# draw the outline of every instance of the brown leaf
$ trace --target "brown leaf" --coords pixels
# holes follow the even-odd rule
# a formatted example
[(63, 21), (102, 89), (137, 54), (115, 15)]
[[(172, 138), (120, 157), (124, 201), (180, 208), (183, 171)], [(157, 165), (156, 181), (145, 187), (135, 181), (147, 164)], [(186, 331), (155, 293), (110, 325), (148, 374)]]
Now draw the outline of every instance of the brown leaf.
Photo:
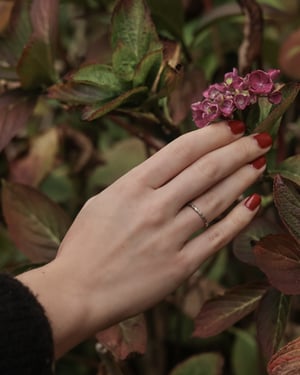
[(271, 359), (268, 365), (268, 375), (295, 375), (299, 374), (300, 364), (300, 338), (297, 338), (286, 345), (279, 350)]
[(52, 169), (56, 158), (59, 146), (58, 128), (51, 128), (50, 130), (32, 139), (29, 152), (25, 157), (12, 161), (9, 166), (10, 172), (10, 181), (16, 182), (32, 186), (38, 186), (41, 181), (45, 178)]
[(0, 33), (2, 33), (7, 27), (8, 26), (12, 10), (14, 3), (13, 1), (1, 1), (0, 4)]
[(268, 235), (256, 244), (254, 251), (257, 265), (267, 276), (271, 284), (285, 294), (300, 294), (300, 249), (298, 243), (289, 235), (281, 234), (283, 235)]
[(208, 337), (219, 334), (250, 313), (255, 309), (266, 290), (266, 285), (262, 283), (253, 283), (239, 286), (227, 291), (224, 295), (216, 297), (206, 302), (195, 321), (195, 328), (193, 336), (200, 337)]
[(34, 109), (36, 102), (36, 98), (25, 94), (20, 90), (16, 89), (5, 93), (0, 96), (0, 152), (10, 141), (26, 124)]
[(2, 201), (3, 213), (8, 229), (10, 236), (18, 248), (33, 262), (46, 262), (52, 260), (55, 256), (62, 239), (71, 223), (70, 219), (60, 206), (59, 206), (37, 190), (25, 185), (4, 182), (2, 190)]
[(146, 350), (147, 340), (147, 336), (146, 325), (144, 315), (140, 314), (140, 315), (133, 317), (100, 332), (96, 336), (97, 340), (111, 351), (116, 358), (123, 360), (127, 358), (131, 353), (139, 353), (143, 354)]

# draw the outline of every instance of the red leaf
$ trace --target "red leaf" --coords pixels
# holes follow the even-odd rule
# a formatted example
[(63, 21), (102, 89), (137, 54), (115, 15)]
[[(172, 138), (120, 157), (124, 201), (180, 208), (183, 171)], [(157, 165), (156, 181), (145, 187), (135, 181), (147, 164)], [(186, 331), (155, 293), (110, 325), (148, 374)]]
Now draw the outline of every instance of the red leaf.
[(236, 287), (226, 292), (224, 295), (216, 297), (206, 302), (195, 321), (195, 329), (192, 336), (201, 337), (207, 337), (219, 334), (250, 313), (254, 311), (266, 290), (266, 285), (262, 283), (253, 283)]
[(297, 185), (296, 185), (291, 182), (283, 180), (280, 175), (276, 175), (274, 179), (274, 201), (279, 214), (282, 221), (291, 234), (296, 240), (296, 241), (300, 242), (300, 195), (297, 189)]
[(272, 287), (263, 297), (258, 307), (256, 315), (257, 319), (257, 331), (258, 341), (265, 357), (269, 359), (278, 349), (280, 343), (286, 326), (290, 307), (290, 297), (285, 295)]
[(63, 210), (46, 196), (34, 189), (24, 185), (4, 182), (2, 192), (2, 200), (3, 214), (5, 218), (10, 236), (18, 248), (33, 262), (46, 262), (52, 260), (55, 256), (61, 241), (71, 223), (70, 219)]
[(257, 265), (267, 276), (271, 284), (285, 294), (300, 294), (300, 248), (296, 241), (289, 235), (268, 235), (255, 246), (254, 251)]
[(299, 373), (300, 365), (300, 338), (297, 338), (286, 345), (279, 350), (271, 359), (268, 365), (268, 375), (295, 375)]
[(280, 228), (276, 225), (266, 219), (260, 217), (255, 219), (234, 239), (233, 246), (233, 251), (235, 256), (241, 261), (251, 265), (256, 265), (255, 254), (254, 256), (253, 250), (254, 246), (260, 239), (269, 234), (275, 234), (280, 232)]
[(110, 350), (117, 359), (125, 360), (130, 354), (135, 352), (143, 354), (146, 351), (147, 337), (146, 325), (144, 315), (141, 314), (137, 316), (126, 320), (120, 323), (102, 331), (97, 334), (96, 337), (98, 341)]
[(0, 96), (0, 130), (1, 134), (0, 139), (0, 152), (9, 142), (26, 124), (29, 118), (32, 113), (36, 103), (36, 98), (25, 94), (20, 90), (12, 90), (5, 93)]
[(31, 8), (31, 21), (35, 38), (43, 41), (48, 44), (53, 45), (55, 44), (58, 30), (58, 14), (59, 0), (33, 0)]

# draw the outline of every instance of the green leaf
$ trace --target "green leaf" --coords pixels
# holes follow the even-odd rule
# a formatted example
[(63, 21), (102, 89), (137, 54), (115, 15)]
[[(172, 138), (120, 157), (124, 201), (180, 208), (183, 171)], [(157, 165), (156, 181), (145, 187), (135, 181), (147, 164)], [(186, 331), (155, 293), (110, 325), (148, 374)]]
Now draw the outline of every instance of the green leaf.
[(151, 87), (155, 80), (162, 62), (162, 50), (157, 50), (148, 53), (145, 56), (137, 66), (134, 74), (133, 81), (133, 87), (146, 86)]
[(279, 227), (266, 219), (260, 217), (255, 219), (234, 239), (233, 244), (233, 251), (235, 256), (241, 261), (248, 264), (255, 266), (256, 264), (256, 260), (253, 251), (255, 244), (264, 237), (269, 234), (275, 234), (281, 231)]
[(297, 96), (300, 89), (300, 84), (294, 82), (285, 85), (281, 90), (282, 96), (282, 100), (280, 104), (274, 105), (268, 117), (264, 120), (255, 128), (255, 132), (267, 132), (275, 136), (275, 133), (273, 127), (286, 111), (291, 104), (293, 103)]
[(179, 364), (171, 371), (170, 375), (221, 375), (224, 362), (223, 357), (218, 353), (201, 353), (203, 354), (193, 356), (189, 358), (183, 362)]
[(300, 243), (300, 194), (297, 189), (297, 185), (293, 184), (293, 182), (285, 181), (277, 174), (274, 179), (274, 201), (279, 214), (282, 221), (286, 227), (295, 239)]
[(162, 48), (157, 35), (156, 30), (151, 18), (149, 8), (144, 0), (120, 0), (115, 8), (112, 19), (112, 47), (114, 51), (113, 56), (113, 69), (121, 78), (128, 81), (132, 79), (136, 65), (142, 60), (145, 55), (151, 52)]
[(28, 186), (14, 183), (3, 182), (2, 199), (3, 214), (11, 237), (18, 249), (22, 251), (33, 263), (46, 262), (52, 260), (55, 256), (62, 239), (71, 223), (70, 219), (62, 209), (48, 198), (38, 191)]
[(269, 359), (278, 349), (284, 333), (288, 318), (290, 307), (291, 298), (285, 295), (272, 287), (263, 297), (258, 307), (256, 315), (257, 329), (257, 335), (259, 344), (266, 359)]
[(1, 133), (0, 142), (0, 152), (10, 141), (26, 124), (34, 109), (36, 102), (37, 98), (25, 94), (21, 89), (17, 89), (8, 91), (0, 95), (0, 135)]
[(223, 295), (219, 296), (207, 301), (203, 306), (195, 321), (195, 328), (193, 336), (198, 337), (208, 337), (219, 334), (253, 311), (254, 311), (266, 290), (266, 285), (261, 283), (253, 283), (236, 287), (228, 291)]
[(138, 87), (128, 91), (122, 94), (116, 98), (104, 104), (103, 103), (99, 104), (97, 103), (92, 106), (88, 106), (84, 108), (82, 118), (85, 120), (91, 121), (102, 116), (115, 109), (124, 105), (124, 104), (139, 105), (143, 99), (145, 99), (146, 95), (148, 92), (148, 87)]
[(284, 234), (282, 235), (268, 235), (256, 244), (254, 251), (257, 265), (267, 276), (271, 285), (272, 285), (283, 293), (293, 295), (300, 294), (300, 248), (297, 242), (289, 235)]
[(280, 174), (282, 177), (287, 179), (295, 183), (300, 186), (300, 155), (296, 155), (288, 158), (281, 163), (273, 170), (269, 170), (269, 174), (271, 175)]
[(124, 82), (121, 82), (119, 77), (117, 77), (113, 71), (111, 66), (99, 64), (90, 64), (82, 67), (78, 70), (71, 74), (68, 78), (74, 82), (86, 84), (90, 84), (96, 86), (113, 94), (120, 94), (124, 90), (129, 89), (128, 85), (124, 85)]
[(234, 328), (230, 331), (236, 335), (232, 350), (231, 359), (233, 370), (233, 375), (252, 375), (260, 373), (259, 366), (259, 361), (256, 341), (254, 336), (250, 333), (245, 330)]
[(268, 375), (295, 375), (299, 373), (300, 363), (300, 338), (297, 338), (286, 345), (279, 350), (271, 359), (268, 365)]

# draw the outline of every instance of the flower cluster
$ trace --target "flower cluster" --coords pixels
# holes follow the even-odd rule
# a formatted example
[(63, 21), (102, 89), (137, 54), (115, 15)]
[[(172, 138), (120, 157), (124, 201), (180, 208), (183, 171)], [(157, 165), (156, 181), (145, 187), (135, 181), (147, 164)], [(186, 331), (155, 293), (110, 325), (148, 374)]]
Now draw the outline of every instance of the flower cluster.
[(231, 72), (225, 74), (223, 83), (212, 84), (203, 94), (204, 100), (192, 104), (191, 109), (192, 109), (193, 119), (197, 126), (201, 128), (213, 121), (220, 118), (231, 118), (236, 109), (243, 110), (250, 105), (256, 103), (259, 97), (267, 97), (270, 103), (275, 104), (280, 103), (282, 97), (280, 92), (275, 88), (274, 81), (279, 75), (281, 71), (273, 69), (266, 72), (262, 70), (256, 70), (248, 74), (244, 77), (239, 76), (236, 68)]

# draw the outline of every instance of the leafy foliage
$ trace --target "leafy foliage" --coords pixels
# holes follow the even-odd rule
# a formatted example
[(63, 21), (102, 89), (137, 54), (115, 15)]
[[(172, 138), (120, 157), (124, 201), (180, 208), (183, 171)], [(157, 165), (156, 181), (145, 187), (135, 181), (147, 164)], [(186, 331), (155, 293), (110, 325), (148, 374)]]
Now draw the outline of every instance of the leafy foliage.
[(137, 0), (0, 0), (0, 163), (2, 184), (2, 207), (3, 221), (0, 226), (1, 266), (6, 271), (18, 272), (25, 263), (47, 262), (53, 259), (71, 220), (89, 197), (105, 188), (123, 174), (175, 138), (194, 128), (190, 111), (190, 104), (201, 99), (203, 91), (211, 84), (220, 82), (225, 72), (238, 68), (241, 74), (257, 69), (281, 68), (282, 74), (276, 89), (281, 91), (283, 99), (280, 104), (272, 105), (264, 100), (237, 114), (247, 125), (247, 133), (269, 131), (274, 139), (274, 146), (267, 156), (268, 164), (264, 175), (246, 194), (255, 191), (262, 195), (262, 208), (255, 220), (231, 243), (218, 254), (210, 259), (182, 286), (158, 306), (145, 313), (99, 333), (96, 338), (101, 344), (96, 357), (92, 339), (57, 363), (57, 375), (122, 374), (188, 375), (193, 374), (259, 375), (265, 373), (259, 353), (263, 355), (270, 375), (299, 373), (299, 308), (297, 298), (300, 293), (299, 204), (300, 167), (299, 160), (299, 79), (300, 75), (299, 22), (300, 5), (295, 1), (265, 0), (247, 1)]

